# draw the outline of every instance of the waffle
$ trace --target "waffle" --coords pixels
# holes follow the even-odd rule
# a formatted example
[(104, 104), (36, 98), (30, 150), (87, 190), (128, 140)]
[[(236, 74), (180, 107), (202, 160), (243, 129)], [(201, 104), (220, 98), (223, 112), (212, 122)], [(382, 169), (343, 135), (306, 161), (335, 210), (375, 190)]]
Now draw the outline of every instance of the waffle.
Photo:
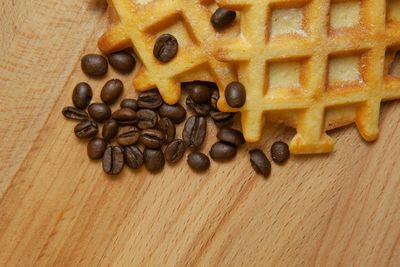
[(234, 109), (228, 106), (223, 93), (218, 105), (220, 110), (228, 112), (241, 112), (243, 132), (247, 141), (254, 142), (261, 138), (264, 118), (282, 122), (296, 128), (297, 133), (290, 143), (291, 153), (298, 154), (327, 153), (333, 149), (334, 143), (325, 131), (355, 122), (362, 137), (369, 142), (378, 138), (378, 126), (381, 101), (400, 99), (400, 79), (387, 74), (389, 67), (400, 44), (400, 0), (361, 0), (357, 1), (331, 0), (218, 0), (218, 4), (222, 7), (239, 11), (241, 15), (241, 35), (218, 45), (215, 55), (218, 60), (235, 63), (238, 67), (238, 79), (246, 88), (247, 98), (246, 103), (241, 109)]
[[(135, 77), (133, 82), (136, 90), (143, 91), (157, 87), (165, 102), (169, 104), (174, 104), (179, 101), (181, 88), (180, 83), (193, 80), (214, 81), (220, 88), (225, 88), (227, 84), (233, 80), (237, 79), (235, 70), (230, 64), (217, 61), (213, 56), (216, 40), (223, 40), (224, 36), (234, 36), (239, 30), (238, 25), (230, 29), (218, 32), (215, 31), (210, 22), (211, 14), (217, 7), (213, 1), (207, 0), (196, 0), (190, 1), (182, 0), (109, 0), (109, 13), (111, 17), (112, 25), (100, 39), (98, 45), (102, 52), (109, 53), (117, 51), (133, 46), (137, 56), (141, 59), (143, 66)], [(159, 62), (153, 55), (153, 50), (156, 39), (163, 33), (173, 34), (179, 43), (178, 55), (171, 61), (166, 63)]]

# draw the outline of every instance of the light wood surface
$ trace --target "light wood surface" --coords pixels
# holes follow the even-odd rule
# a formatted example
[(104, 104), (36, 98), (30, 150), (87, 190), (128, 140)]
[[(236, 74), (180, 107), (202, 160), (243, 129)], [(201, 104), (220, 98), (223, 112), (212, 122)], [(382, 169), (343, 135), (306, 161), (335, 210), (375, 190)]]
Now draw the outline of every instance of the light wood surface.
[[(201, 175), (191, 172), (184, 160), (175, 166), (167, 166), (159, 175), (150, 175), (143, 169), (137, 172), (125, 168), (120, 178), (112, 179), (103, 174), (100, 162), (90, 162), (86, 155), (86, 144), (77, 140), (73, 134), (74, 122), (65, 120), (61, 114), (62, 107), (71, 104), (71, 93), (75, 83), (88, 80), (94, 89), (95, 100), (99, 100), (99, 92), (106, 79), (118, 77), (126, 83), (125, 96), (137, 96), (131, 85), (132, 75), (120, 76), (111, 71), (105, 79), (89, 80), (80, 70), (80, 57), (86, 53), (97, 52), (96, 41), (105, 29), (106, 23), (105, 4), (100, 1), (54, 0), (1, 1), (0, 34), (0, 266), (273, 266), (400, 266), (400, 260), (400, 104), (395, 102), (383, 105), (379, 140), (371, 144), (364, 143), (353, 125), (330, 133), (336, 142), (335, 151), (329, 155), (313, 156), (293, 156), (285, 166), (273, 165), (272, 175), (268, 181), (256, 175), (249, 164), (248, 150), (257, 146), (268, 152), (271, 144), (278, 139), (286, 141), (295, 133), (291, 129), (272, 124), (266, 124), (263, 140), (255, 145), (244, 145), (234, 161), (222, 164), (213, 162), (210, 171)], [(206, 153), (215, 140), (215, 127), (209, 122), (209, 140), (202, 150)]]

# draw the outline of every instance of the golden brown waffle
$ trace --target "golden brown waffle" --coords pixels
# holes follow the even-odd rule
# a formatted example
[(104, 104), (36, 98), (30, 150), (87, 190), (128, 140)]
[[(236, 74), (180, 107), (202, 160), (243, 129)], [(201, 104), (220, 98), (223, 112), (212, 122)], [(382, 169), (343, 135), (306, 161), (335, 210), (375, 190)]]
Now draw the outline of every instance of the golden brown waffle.
[[(196, 0), (191, 1), (183, 0), (108, 0), (113, 26), (101, 37), (98, 43), (100, 50), (105, 53), (115, 52), (132, 46), (144, 65), (134, 79), (134, 86), (141, 91), (147, 90), (157, 87), (165, 102), (169, 104), (174, 104), (180, 100), (180, 82), (195, 80), (212, 81), (216, 82), (219, 87), (224, 88), (230, 82), (236, 79), (235, 71), (230, 64), (217, 61), (213, 56), (213, 52), (217, 38), (222, 39), (225, 33), (231, 36), (238, 31), (238, 27), (221, 32), (216, 32), (209, 21), (213, 11), (217, 8), (213, 1), (207, 0)], [(173, 34), (179, 43), (178, 55), (171, 61), (166, 63), (159, 62), (153, 55), (153, 48), (156, 40), (163, 33)]]
[(363, 138), (368, 141), (377, 139), (380, 105), (381, 101), (391, 100), (400, 98), (400, 79), (392, 77), (386, 74), (395, 52), (400, 47), (400, 0), (362, 0), (358, 1), (332, 0), (218, 0), (218, 4), (222, 7), (239, 11), (241, 15), (241, 35), (220, 45), (216, 52), (217, 60), (237, 63), (239, 79), (245, 86), (247, 94), (246, 104), (240, 109), (230, 109), (223, 96), (219, 102), (219, 108), (224, 111), (238, 111), (242, 113), (242, 126), (246, 140), (252, 142), (258, 141), (261, 137), (263, 125), (263, 112), (270, 119), (281, 121), (296, 128), (298, 132), (290, 143), (291, 152), (297, 154), (322, 153), (331, 152), (335, 143), (324, 131), (355, 122)]

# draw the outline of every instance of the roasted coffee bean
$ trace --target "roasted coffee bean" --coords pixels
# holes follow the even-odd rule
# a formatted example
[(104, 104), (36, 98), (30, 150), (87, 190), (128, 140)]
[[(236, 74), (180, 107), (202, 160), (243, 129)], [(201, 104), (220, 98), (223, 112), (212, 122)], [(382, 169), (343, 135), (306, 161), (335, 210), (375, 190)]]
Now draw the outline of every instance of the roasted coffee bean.
[(176, 55), (178, 51), (178, 43), (175, 37), (169, 34), (162, 34), (156, 41), (153, 52), (154, 57), (155, 57), (160, 61), (165, 63), (168, 62), (173, 59)]
[(81, 139), (88, 139), (93, 137), (97, 135), (98, 131), (98, 124), (92, 121), (84, 121), (75, 126), (74, 131), (76, 136)]
[(94, 54), (88, 54), (83, 57), (81, 61), (81, 67), (84, 73), (85, 73), (90, 76), (102, 76), (106, 74), (108, 70), (108, 64), (106, 58), (100, 55)]
[(117, 142), (121, 145), (126, 146), (134, 144), (138, 141), (140, 136), (140, 132), (139, 129), (134, 126), (126, 126), (119, 129), (117, 135)]
[(168, 118), (161, 118), (158, 123), (158, 129), (164, 133), (164, 141), (168, 143), (172, 142), (174, 140), (176, 133), (176, 128), (173, 122)]
[(93, 96), (92, 89), (89, 84), (83, 82), (76, 85), (73, 91), (72, 98), (72, 100), (75, 106), (76, 107), (83, 110), (84, 109), (89, 105), (91, 101)]
[(160, 107), (161, 106), (163, 102), (161, 97), (157, 90), (158, 89), (153, 89), (153, 90), (145, 92), (140, 94), (137, 103), (139, 108), (151, 109), (155, 109)]
[(122, 51), (114, 53), (108, 55), (108, 59), (111, 66), (118, 71), (122, 73), (127, 73), (131, 72), (134, 68), (136, 64), (136, 60), (135, 59), (132, 55), (125, 51)]
[(111, 104), (115, 103), (115, 102), (121, 95), (123, 91), (124, 86), (121, 80), (117, 79), (112, 79), (107, 82), (102, 89), (101, 94), (101, 98), (103, 102), (110, 105)]
[(137, 100), (133, 99), (125, 99), (121, 102), (120, 107), (123, 108), (129, 108), (135, 111), (139, 110), (138, 109), (138, 105)]
[(254, 149), (249, 151), (250, 157), (250, 161), (252, 166), (256, 172), (262, 175), (266, 178), (270, 175), (271, 169), (271, 164), (264, 153), (264, 152), (259, 149)]
[(185, 153), (186, 147), (182, 139), (177, 139), (173, 141), (166, 147), (165, 152), (165, 157), (167, 162), (171, 163), (175, 163), (182, 159)]
[(221, 29), (226, 27), (232, 24), (236, 17), (236, 12), (234, 11), (229, 10), (221, 8), (218, 8), (211, 18), (211, 22), (214, 28), (217, 29)]
[(283, 142), (276, 142), (272, 145), (271, 150), (271, 156), (274, 162), (278, 163), (282, 163), (286, 162), (289, 158), (290, 157), (290, 153), (289, 148), (287, 144)]
[(136, 125), (138, 120), (137, 119), (137, 113), (133, 110), (129, 108), (123, 108), (116, 111), (112, 114), (112, 118), (118, 122), (120, 126), (121, 125), (123, 126), (126, 125)]
[(141, 167), (143, 165), (144, 161), (143, 153), (141, 151), (137, 146), (128, 146), (124, 148), (124, 154), (125, 162), (128, 167), (132, 169), (137, 169)]
[(66, 118), (81, 121), (85, 121), (89, 119), (88, 114), (84, 111), (71, 106), (69, 107), (65, 107), (62, 111), (62, 113)]
[(232, 82), (226, 87), (225, 92), (225, 97), (228, 105), (234, 108), (239, 108), (243, 106), (245, 104), (246, 100), (246, 92), (244, 87), (241, 83), (237, 82)]
[(162, 146), (164, 142), (164, 135), (161, 131), (154, 129), (146, 129), (141, 132), (140, 139), (139, 139), (141, 143), (145, 146), (149, 148), (158, 148)]
[(232, 125), (234, 116), (235, 116), (235, 113), (224, 112), (216, 111), (212, 111), (211, 110), (210, 115), (216, 125), (219, 127), (229, 126)]
[(208, 103), (209, 103), (211, 95), (211, 88), (210, 88), (205, 84), (198, 84), (194, 86), (193, 86), (190, 91), (190, 96), (193, 100), (194, 101), (199, 104)]
[(209, 169), (210, 165), (210, 159), (204, 154), (200, 152), (191, 152), (193, 153), (189, 154), (187, 161), (188, 165), (194, 170), (198, 172), (203, 172)]
[(120, 174), (124, 166), (124, 156), (122, 148), (121, 148), (117, 146), (108, 146), (104, 154), (102, 163), (104, 172), (110, 175), (115, 175)]
[(147, 146), (144, 150), (144, 157), (145, 165), (148, 171), (152, 173), (154, 173), (158, 172), (162, 170), (165, 164), (165, 158), (163, 153), (161, 149), (155, 149), (147, 148)]
[(101, 159), (103, 156), (107, 146), (107, 144), (103, 139), (95, 137), (88, 143), (87, 148), (87, 153), (90, 159), (95, 160)]
[(178, 124), (184, 121), (186, 117), (186, 111), (179, 103), (174, 105), (170, 105), (163, 103), (159, 109), (159, 113), (160, 117), (166, 117), (170, 119), (175, 123)]
[(110, 107), (103, 103), (92, 103), (94, 104), (90, 104), (88, 108), (88, 111), (91, 117), (96, 121), (101, 123), (106, 121), (106, 120), (110, 119), (111, 115), (111, 111)]
[(148, 129), (153, 128), (157, 125), (158, 119), (157, 113), (152, 110), (148, 109), (142, 109), (137, 112), (137, 115), (138, 121), (137, 126), (141, 129)]
[(189, 95), (186, 99), (186, 106), (195, 112), (197, 115), (206, 117), (209, 113), (211, 108), (210, 106), (211, 105), (206, 103), (204, 104), (199, 104), (195, 102), (194, 101)]
[(184, 141), (187, 147), (195, 149), (199, 148), (202, 145), (206, 135), (207, 127), (207, 123), (205, 118), (200, 116), (192, 116), (187, 120), (182, 134), (183, 138)]
[(105, 140), (109, 140), (113, 139), (116, 135), (118, 131), (119, 126), (118, 122), (112, 119), (107, 121), (103, 124), (102, 135)]
[(224, 160), (228, 160), (232, 159), (236, 156), (237, 150), (236, 146), (235, 146), (231, 144), (219, 141), (212, 146), (210, 152), (209, 152), (211, 157), (215, 160), (221, 161)]
[(214, 89), (211, 95), (210, 104), (211, 102), (211, 108), (216, 111), (218, 111), (218, 106), (217, 106), (220, 95), (219, 96), (219, 91), (217, 88), (215, 91)]
[(221, 141), (232, 144), (236, 146), (237, 146), (241, 145), (245, 143), (245, 140), (243, 134), (239, 131), (238, 130), (227, 127), (222, 127), (219, 131), (217, 135), (217, 138)]

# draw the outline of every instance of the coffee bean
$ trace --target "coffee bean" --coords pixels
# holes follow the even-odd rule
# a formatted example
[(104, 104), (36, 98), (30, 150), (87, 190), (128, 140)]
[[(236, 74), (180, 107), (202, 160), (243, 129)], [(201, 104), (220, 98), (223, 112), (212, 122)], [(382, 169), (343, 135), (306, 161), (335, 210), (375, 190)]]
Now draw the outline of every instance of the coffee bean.
[(220, 129), (217, 135), (217, 138), (221, 141), (232, 144), (236, 146), (237, 146), (241, 145), (245, 143), (245, 140), (242, 133), (239, 131), (228, 127), (224, 127)]
[(183, 138), (184, 141), (187, 147), (195, 149), (199, 148), (202, 145), (206, 135), (207, 127), (207, 123), (205, 118), (200, 116), (192, 116), (187, 120), (182, 134)]
[(200, 152), (191, 152), (193, 153), (189, 154), (187, 161), (188, 165), (194, 170), (198, 172), (203, 172), (210, 168), (210, 159), (204, 154)]
[(101, 159), (103, 156), (107, 146), (107, 144), (103, 139), (95, 137), (88, 143), (87, 148), (87, 153), (90, 159), (95, 160)]
[(124, 148), (124, 154), (125, 162), (128, 167), (132, 169), (137, 169), (141, 167), (143, 165), (144, 161), (143, 153), (141, 151), (137, 146), (128, 146)]
[(66, 118), (81, 121), (85, 121), (89, 119), (88, 114), (84, 111), (71, 106), (69, 107), (67, 107), (63, 108), (62, 113)]
[(211, 22), (214, 28), (217, 29), (221, 29), (226, 27), (232, 24), (236, 17), (236, 12), (221, 8), (218, 8), (211, 18)]
[(233, 124), (233, 119), (235, 115), (235, 113), (224, 112), (216, 111), (210, 111), (210, 116), (213, 120), (215, 124), (219, 127), (229, 126)]
[(190, 96), (193, 100), (194, 101), (199, 104), (208, 103), (209, 103), (211, 95), (211, 90), (207, 85), (203, 84), (198, 84), (194, 86), (193, 86), (191, 90), (190, 91)]
[(170, 119), (175, 123), (178, 124), (184, 121), (186, 117), (186, 111), (179, 103), (174, 105), (170, 105), (163, 103), (159, 109), (159, 113), (160, 117), (166, 117)]
[(101, 98), (103, 102), (110, 105), (111, 104), (115, 103), (115, 102), (121, 95), (123, 91), (124, 86), (121, 80), (117, 79), (112, 79), (107, 82), (102, 89), (101, 94)]
[(158, 125), (158, 129), (164, 133), (164, 138), (165, 142), (169, 143), (173, 141), (175, 137), (176, 133), (176, 128), (173, 122), (168, 118), (163, 118), (159, 120)]
[(74, 131), (76, 136), (81, 139), (88, 139), (94, 137), (98, 132), (98, 124), (92, 121), (84, 121), (75, 126)]
[(115, 175), (120, 174), (124, 166), (124, 156), (122, 148), (121, 148), (117, 146), (108, 146), (106, 149), (104, 154), (102, 163), (104, 172), (110, 175)]
[(123, 108), (116, 111), (112, 114), (112, 118), (118, 122), (120, 126), (121, 125), (123, 126), (126, 125), (136, 125), (137, 123), (137, 113), (133, 110), (129, 108)]
[(121, 102), (120, 107), (123, 108), (129, 108), (135, 111), (139, 110), (138, 109), (138, 105), (137, 100), (133, 99), (125, 99)]
[(271, 169), (271, 164), (270, 162), (265, 155), (264, 152), (259, 149), (254, 149), (249, 151), (250, 157), (250, 161), (252, 166), (256, 172), (262, 175), (266, 178), (270, 175)]
[(106, 58), (100, 55), (94, 54), (88, 54), (83, 57), (81, 61), (81, 65), (83, 72), (90, 76), (102, 76), (106, 74), (108, 70), (108, 64)]
[(233, 145), (228, 143), (222, 142), (219, 141), (212, 146), (210, 152), (209, 152), (211, 157), (215, 160), (221, 161), (224, 160), (228, 160), (232, 159), (236, 156), (237, 150), (236, 146)]
[(137, 126), (141, 129), (148, 129), (153, 128), (157, 125), (158, 119), (157, 113), (152, 110), (148, 109), (142, 109), (137, 112), (137, 115), (138, 121)]
[(91, 117), (96, 121), (100, 123), (104, 122), (109, 119), (110, 119), (111, 115), (111, 109), (106, 104), (102, 103), (92, 103), (94, 104), (90, 104), (88, 108), (88, 111)]
[(176, 55), (178, 51), (178, 43), (175, 37), (169, 34), (162, 34), (156, 41), (153, 52), (154, 57), (155, 57), (160, 61), (165, 63), (168, 62), (173, 59)]
[(226, 87), (225, 92), (225, 97), (228, 105), (234, 108), (239, 108), (243, 106), (245, 104), (246, 100), (246, 92), (244, 87), (241, 83), (237, 82), (232, 82)]
[(211, 93), (211, 98), (210, 102), (211, 104), (211, 108), (216, 111), (218, 111), (218, 108), (217, 104), (220, 96), (219, 94), (219, 90), (217, 89), (218, 90), (213, 90), (212, 95)]
[(139, 139), (140, 135), (140, 133), (139, 129), (134, 126), (126, 126), (119, 129), (117, 135), (117, 141), (120, 145), (125, 146), (131, 145), (136, 143)]
[(122, 73), (127, 73), (131, 72), (134, 68), (136, 64), (136, 60), (135, 59), (132, 55), (127, 52), (123, 51), (118, 52), (114, 53), (108, 55), (108, 59), (111, 66), (118, 71)]
[(185, 144), (184, 144), (183, 140), (179, 139), (177, 139), (173, 141), (166, 147), (165, 152), (165, 157), (167, 162), (171, 163), (175, 163), (182, 159), (183, 156), (185, 152), (186, 148)]
[(113, 139), (116, 135), (118, 131), (119, 126), (117, 121), (116, 121), (112, 119), (107, 121), (103, 124), (102, 135), (105, 140), (109, 140)]
[(155, 109), (160, 107), (161, 106), (163, 102), (161, 97), (157, 90), (158, 89), (153, 89), (153, 90), (142, 93), (139, 96), (138, 101), (137, 103), (139, 108), (151, 109)]
[(157, 148), (161, 147), (164, 142), (164, 135), (161, 131), (154, 129), (147, 129), (142, 131), (139, 139), (141, 143), (145, 146), (149, 148)]
[(162, 170), (165, 164), (165, 160), (164, 155), (161, 149), (155, 149), (147, 148), (147, 146), (144, 150), (144, 157), (145, 165), (148, 171), (152, 173), (154, 173), (158, 172)]
[(75, 106), (80, 109), (86, 109), (86, 108), (90, 103), (92, 99), (93, 93), (92, 94), (92, 89), (89, 84), (83, 82), (76, 85), (73, 91), (72, 98), (72, 100)]
[(276, 142), (272, 145), (271, 150), (271, 155), (274, 162), (278, 163), (282, 163), (286, 162), (289, 158), (290, 157), (290, 153), (289, 148), (287, 144), (283, 142)]
[(210, 106), (211, 105), (206, 103), (204, 104), (199, 104), (195, 102), (194, 101), (189, 95), (186, 99), (186, 106), (195, 112), (197, 115), (206, 117), (209, 113), (211, 108)]

